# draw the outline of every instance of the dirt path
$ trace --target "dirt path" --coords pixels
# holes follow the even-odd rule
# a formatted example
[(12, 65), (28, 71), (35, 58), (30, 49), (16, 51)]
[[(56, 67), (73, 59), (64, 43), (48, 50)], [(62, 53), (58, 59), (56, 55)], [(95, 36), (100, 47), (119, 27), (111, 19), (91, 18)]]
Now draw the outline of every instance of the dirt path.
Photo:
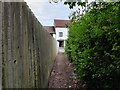
[(71, 65), (67, 57), (64, 53), (58, 53), (58, 55), (57, 55), (53, 69), (51, 73), (51, 75), (49, 79), (49, 88), (77, 88), (77, 83), (75, 75), (73, 72), (72, 66)]

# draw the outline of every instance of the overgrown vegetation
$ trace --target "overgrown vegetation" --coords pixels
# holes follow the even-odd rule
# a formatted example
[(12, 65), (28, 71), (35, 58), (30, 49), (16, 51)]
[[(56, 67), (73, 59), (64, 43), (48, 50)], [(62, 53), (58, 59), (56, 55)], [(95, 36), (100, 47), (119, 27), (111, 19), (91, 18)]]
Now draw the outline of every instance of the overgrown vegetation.
[(86, 12), (86, 14), (81, 17), (79, 21), (79, 19), (74, 21), (69, 27), (69, 34), (68, 39), (66, 42), (66, 46), (65, 48), (66, 52), (70, 59), (74, 67), (74, 69), (78, 77), (78, 79), (81, 83), (86, 85), (89, 88), (119, 88), (120, 90), (120, 20), (119, 22), (120, 16), (120, 2), (112, 3), (103, 3), (95, 4), (92, 6), (90, 11)]

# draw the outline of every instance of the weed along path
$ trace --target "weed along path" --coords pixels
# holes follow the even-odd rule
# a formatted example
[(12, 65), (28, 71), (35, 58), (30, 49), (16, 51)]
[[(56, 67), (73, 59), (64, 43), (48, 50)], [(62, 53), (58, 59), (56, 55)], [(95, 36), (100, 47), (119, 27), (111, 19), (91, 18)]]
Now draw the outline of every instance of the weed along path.
[(51, 75), (49, 79), (49, 88), (77, 88), (77, 83), (76, 78), (71, 65), (67, 57), (64, 53), (60, 52), (59, 52), (56, 58), (53, 69), (51, 73)]

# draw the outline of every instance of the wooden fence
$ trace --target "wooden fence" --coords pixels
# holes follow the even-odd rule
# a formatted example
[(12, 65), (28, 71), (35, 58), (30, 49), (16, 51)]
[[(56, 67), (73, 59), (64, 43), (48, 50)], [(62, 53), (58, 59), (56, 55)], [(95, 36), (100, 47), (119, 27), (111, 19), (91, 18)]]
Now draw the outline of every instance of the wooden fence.
[(0, 2), (0, 88), (2, 85), (2, 88), (46, 88), (48, 83), (48, 79), (57, 53), (56, 41), (43, 27), (39, 22), (26, 4), (25, 2)]

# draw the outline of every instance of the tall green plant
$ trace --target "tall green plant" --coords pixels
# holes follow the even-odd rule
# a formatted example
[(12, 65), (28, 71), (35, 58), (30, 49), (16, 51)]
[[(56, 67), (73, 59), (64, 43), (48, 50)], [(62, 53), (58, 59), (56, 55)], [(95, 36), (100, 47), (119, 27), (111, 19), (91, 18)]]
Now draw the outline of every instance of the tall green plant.
[(94, 4), (95, 6), (88, 12), (78, 20), (74, 21), (69, 27), (69, 34), (66, 47), (65, 48), (66, 52), (70, 59), (73, 64), (75, 72), (77, 73), (78, 79), (82, 84), (86, 84), (87, 87), (98, 88), (118, 88), (120, 89), (120, 46), (120, 30), (119, 26), (120, 22), (119, 23), (120, 3), (118, 2), (116, 3), (106, 3)]

